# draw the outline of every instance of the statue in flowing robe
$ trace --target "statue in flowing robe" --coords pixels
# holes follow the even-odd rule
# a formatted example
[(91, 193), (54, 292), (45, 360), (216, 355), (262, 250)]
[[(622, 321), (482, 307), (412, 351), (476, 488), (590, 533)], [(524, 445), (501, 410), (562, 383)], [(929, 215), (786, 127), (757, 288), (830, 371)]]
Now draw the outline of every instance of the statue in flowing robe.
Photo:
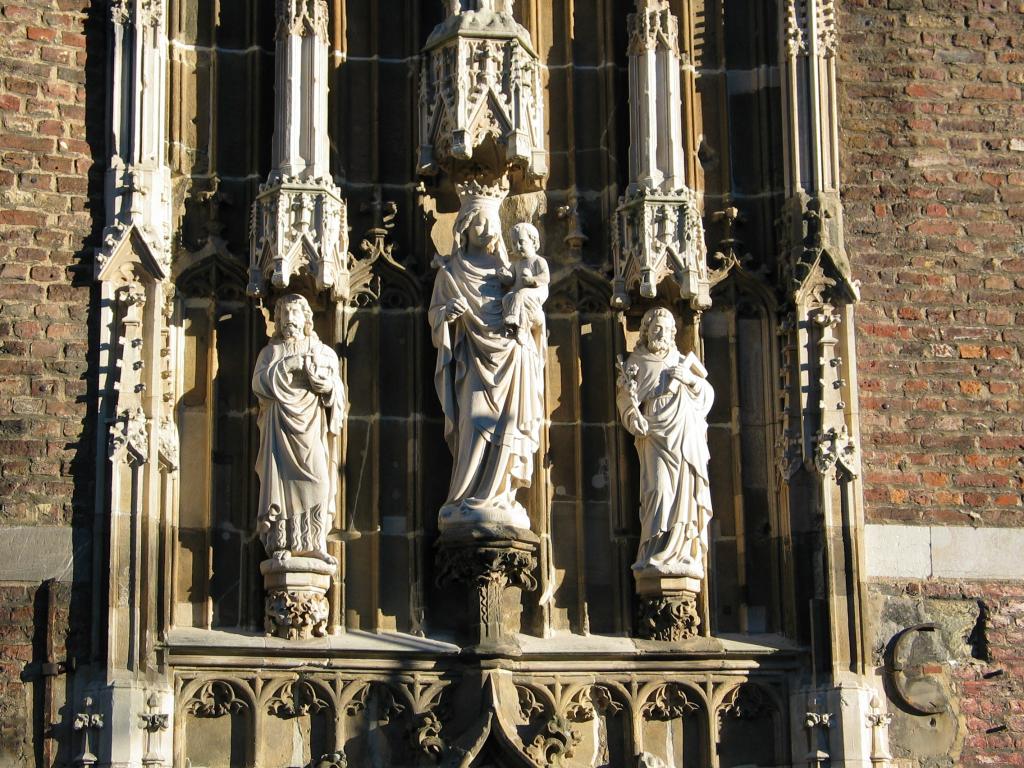
[(326, 537), (334, 522), (338, 472), (339, 441), (345, 408), (344, 390), (339, 373), (339, 358), (333, 349), (320, 341), (312, 327), (312, 311), (305, 298), (295, 293), (280, 298), (275, 307), (275, 334), (259, 354), (251, 383), (259, 401), (260, 444), (256, 468), (260, 481), (258, 532), (269, 556), (282, 560), (295, 556), (313, 557), (335, 565), (335, 560), (327, 551)]
[[(516, 498), (517, 489), (530, 486), (544, 415), (543, 390), (546, 349), (546, 333), (542, 306), (547, 297), (546, 284), (521, 297), (529, 327), (518, 334), (509, 334), (504, 319), (503, 302), (507, 289), (510, 264), (503, 240), (498, 211), (505, 192), (471, 182), (459, 187), (462, 204), (455, 223), (453, 252), (437, 271), (428, 315), (437, 356), (435, 386), (445, 416), (445, 434), (454, 463), (447, 499), (439, 514), (440, 528), (468, 523), (530, 528), (528, 514)], [(525, 249), (537, 241), (535, 228), (519, 224), (513, 232), (516, 247)]]
[(675, 320), (665, 308), (654, 308), (645, 313), (637, 346), (625, 362), (620, 362), (617, 391), (617, 406), (626, 429), (635, 436), (640, 463), (640, 498), (641, 536), (637, 559), (632, 568), (636, 573), (675, 577), (703, 578), (707, 541), (707, 526), (712, 513), (707, 467), (709, 459), (706, 418), (713, 401), (713, 390), (707, 381), (705, 368), (691, 352), (684, 360), (675, 345)]

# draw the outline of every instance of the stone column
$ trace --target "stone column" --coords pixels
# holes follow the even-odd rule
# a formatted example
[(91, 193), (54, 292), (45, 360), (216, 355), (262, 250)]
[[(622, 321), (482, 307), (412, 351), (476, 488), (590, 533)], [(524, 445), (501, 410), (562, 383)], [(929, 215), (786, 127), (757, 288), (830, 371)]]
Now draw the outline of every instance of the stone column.
[[(151, 691), (171, 688), (156, 651), (162, 632), (161, 589), (165, 490), (177, 485), (177, 443), (171, 373), (175, 353), (169, 335), (171, 228), (170, 172), (166, 160), (166, 108), (168, 73), (167, 9), (164, 0), (111, 0), (109, 5), (110, 89), (108, 124), (111, 158), (105, 181), (106, 222), (93, 273), (100, 291), (98, 360), (99, 402), (96, 454), (95, 542), (106, 542), (107, 590), (95, 589), (94, 616), (106, 618), (97, 622), (92, 645), (107, 653), (97, 679), (83, 682), (90, 703), (74, 724), (82, 729), (85, 745), (74, 764), (140, 766), (147, 753), (139, 724)], [(169, 763), (168, 740), (152, 743), (148, 758)]]

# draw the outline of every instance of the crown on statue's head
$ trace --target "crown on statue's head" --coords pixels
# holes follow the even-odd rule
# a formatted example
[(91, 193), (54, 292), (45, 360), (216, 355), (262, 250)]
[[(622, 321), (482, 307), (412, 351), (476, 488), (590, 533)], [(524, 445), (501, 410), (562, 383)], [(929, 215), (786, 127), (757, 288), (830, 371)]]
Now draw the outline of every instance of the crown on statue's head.
[(456, 184), (456, 190), (461, 203), (464, 208), (471, 204), (489, 207), (496, 207), (507, 197), (509, 189), (507, 178), (501, 177), (493, 182), (488, 182), (479, 178), (472, 178)]

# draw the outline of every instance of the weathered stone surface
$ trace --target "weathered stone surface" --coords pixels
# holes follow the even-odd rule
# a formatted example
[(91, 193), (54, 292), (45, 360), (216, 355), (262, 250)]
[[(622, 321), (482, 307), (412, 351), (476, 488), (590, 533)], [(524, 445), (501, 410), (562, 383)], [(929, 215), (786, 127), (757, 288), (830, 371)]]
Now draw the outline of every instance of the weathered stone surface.
[(91, 547), (91, 537), (83, 531), (77, 531), (70, 527), (37, 526), (0, 528), (0, 582), (18, 582), (37, 583), (50, 579), (64, 582), (89, 580), (89, 573), (75, 573), (76, 560), (79, 564), (87, 557)]

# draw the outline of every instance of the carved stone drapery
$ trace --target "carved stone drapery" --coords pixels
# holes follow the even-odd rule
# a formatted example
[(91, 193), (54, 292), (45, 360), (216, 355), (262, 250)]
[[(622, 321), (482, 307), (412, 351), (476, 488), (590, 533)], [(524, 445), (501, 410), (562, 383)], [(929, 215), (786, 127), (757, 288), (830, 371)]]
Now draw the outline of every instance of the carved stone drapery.
[(618, 205), (613, 243), (614, 272), (612, 306), (621, 309), (631, 304), (630, 292), (637, 289), (644, 298), (656, 297), (659, 284), (666, 278), (673, 278), (681, 298), (690, 302), (699, 311), (710, 306), (706, 250), (698, 196), (693, 188), (692, 171), (687, 175), (682, 120), (683, 84), (681, 78), (678, 23), (666, 0), (637, 0), (637, 12), (630, 16), (629, 70), (630, 106), (630, 184)]
[(638, 631), (643, 638), (676, 642), (694, 636), (700, 622), (695, 603), (705, 572), (709, 521), (712, 514), (708, 469), (707, 415), (715, 397), (703, 365), (692, 352), (684, 358), (677, 349), (674, 316), (666, 308), (658, 307), (648, 310), (642, 318), (637, 346), (627, 359), (619, 360), (616, 398), (619, 414), (628, 432), (634, 436), (640, 464), (639, 514), (641, 522), (641, 537), (636, 561), (632, 567), (640, 600)]

